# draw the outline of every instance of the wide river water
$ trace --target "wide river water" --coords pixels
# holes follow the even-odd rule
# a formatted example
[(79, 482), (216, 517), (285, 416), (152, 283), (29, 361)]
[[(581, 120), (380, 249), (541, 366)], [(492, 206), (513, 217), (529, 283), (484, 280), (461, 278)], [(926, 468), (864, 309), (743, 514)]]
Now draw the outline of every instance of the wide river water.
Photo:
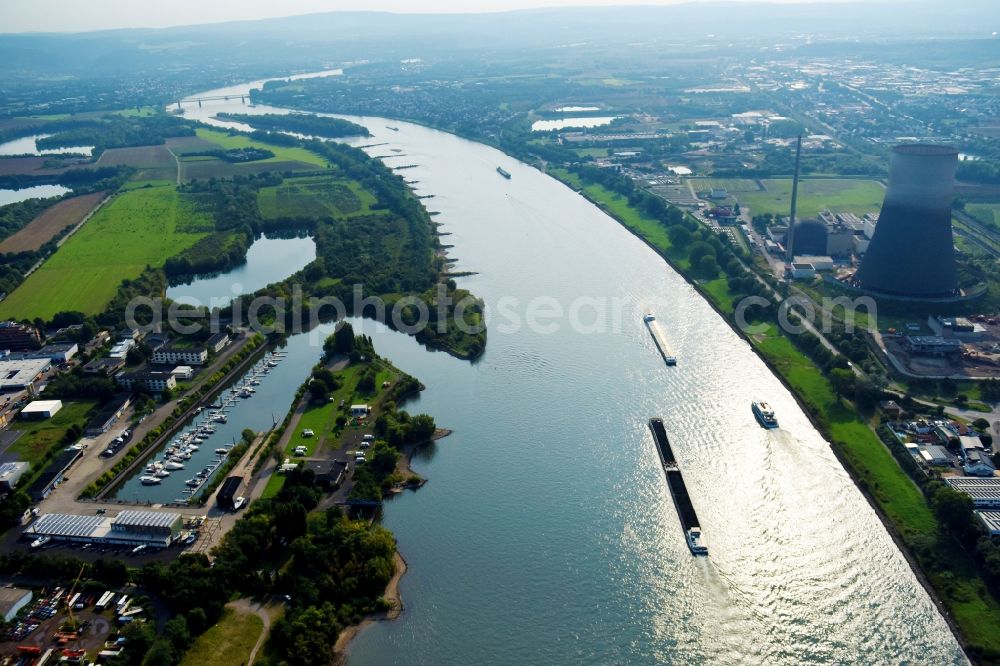
[[(784, 386), (697, 293), (653, 252), (595, 206), (559, 182), (489, 147), (415, 124), (365, 116), (353, 119), (372, 130), (369, 152), (383, 156), (399, 148), (400, 164), (417, 164), (402, 173), (435, 212), (459, 269), (477, 273), (458, 281), (504, 313), (492, 316), (486, 354), (474, 364), (426, 350), (407, 337), (367, 323), (379, 352), (425, 383), (428, 389), (406, 408), (429, 413), (455, 433), (415, 459), (414, 467), (431, 482), (388, 503), (384, 516), (410, 566), (400, 585), (406, 609), (398, 621), (372, 624), (354, 640), (349, 654), (352, 664), (583, 663), (773, 664), (778, 663), (966, 663), (957, 642), (869, 505)], [(687, 550), (646, 423), (655, 415), (663, 416), (711, 551), (708, 558), (694, 558)], [(666, 368), (640, 318), (646, 311), (656, 312), (680, 361)], [(756, 425), (749, 404), (763, 398), (775, 405), (782, 428), (768, 432)], [(219, 111), (278, 112), (237, 102), (186, 109), (203, 120)], [(576, 303), (578, 317), (544, 318), (551, 329), (525, 325), (528, 313), (551, 312), (554, 302), (567, 312)], [(593, 327), (595, 305), (609, 321)], [(499, 164), (513, 175), (506, 181), (494, 171)]]

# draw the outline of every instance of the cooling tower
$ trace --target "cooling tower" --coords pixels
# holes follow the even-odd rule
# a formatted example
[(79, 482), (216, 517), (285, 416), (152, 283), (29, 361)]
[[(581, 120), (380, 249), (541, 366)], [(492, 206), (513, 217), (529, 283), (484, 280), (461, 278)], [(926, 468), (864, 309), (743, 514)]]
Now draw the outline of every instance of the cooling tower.
[(944, 298), (958, 295), (958, 280), (954, 251), (951, 218), (952, 191), (957, 163), (957, 151), (952, 147), (937, 145), (909, 144), (894, 147), (891, 158), (888, 187), (872, 240), (854, 279), (859, 286), (874, 293), (911, 298)]

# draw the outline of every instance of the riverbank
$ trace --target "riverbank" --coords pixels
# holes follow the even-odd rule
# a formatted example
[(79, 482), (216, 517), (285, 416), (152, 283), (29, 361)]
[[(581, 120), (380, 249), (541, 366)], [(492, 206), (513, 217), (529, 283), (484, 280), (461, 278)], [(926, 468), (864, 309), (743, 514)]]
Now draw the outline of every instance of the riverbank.
[[(431, 444), (452, 434), (451, 429), (441, 428), (437, 428), (431, 438), (423, 442), (401, 446), (400, 452), (401, 454), (397, 462), (396, 469), (397, 474), (401, 475), (405, 479), (404, 486), (398, 488), (394, 488), (391, 494), (397, 494), (408, 488), (415, 489), (424, 485), (428, 480), (413, 471), (411, 466), (413, 455), (419, 450)], [(416, 478), (420, 480), (416, 483), (411, 483), (410, 480)]]
[(388, 607), (387, 609), (366, 616), (360, 623), (346, 627), (339, 634), (333, 649), (333, 663), (337, 666), (341, 666), (347, 662), (347, 652), (350, 642), (366, 627), (375, 622), (396, 620), (401, 615), (403, 608), (402, 598), (399, 589), (399, 584), (408, 567), (406, 562), (402, 555), (397, 551), (394, 556), (394, 573), (387, 585), (383, 597)]
[[(733, 304), (724, 283), (721, 290), (711, 288), (691, 276), (689, 268), (672, 255), (666, 228), (632, 208), (622, 196), (599, 185), (585, 186), (575, 174), (555, 169), (551, 174), (602, 210), (654, 251), (703, 297), (737, 335), (743, 339), (789, 391), (809, 420), (830, 444), (831, 449), (884, 526), (916, 577), (940, 612), (970, 660), (991, 663), (995, 661), (984, 655), (1000, 648), (1000, 606), (976, 572), (970, 555), (948, 539), (940, 537), (940, 526), (926, 499), (870, 428), (836, 396), (817, 366), (777, 330), (760, 336), (749, 336), (732, 321)], [(928, 541), (939, 569), (931, 572), (922, 566), (914, 549), (918, 542), (926, 548)]]

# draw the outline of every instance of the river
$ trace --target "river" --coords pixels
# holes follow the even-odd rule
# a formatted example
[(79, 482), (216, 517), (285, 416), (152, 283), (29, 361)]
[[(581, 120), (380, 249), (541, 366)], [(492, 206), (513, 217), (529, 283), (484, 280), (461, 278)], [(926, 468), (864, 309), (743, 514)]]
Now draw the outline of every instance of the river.
[[(583, 299), (619, 300), (620, 322), (589, 333), (558, 319), (556, 330), (508, 326), (508, 316), (493, 316), (485, 355), (473, 364), (428, 351), (404, 336), (366, 322), (380, 352), (428, 387), (407, 409), (430, 413), (455, 433), (415, 459), (414, 468), (431, 482), (388, 503), (384, 516), (410, 566), (400, 585), (406, 609), (398, 621), (372, 624), (355, 639), (348, 655), (352, 664), (526, 663), (965, 663), (959, 646), (869, 505), (784, 386), (696, 292), (647, 247), (584, 198), (542, 173), (484, 145), (414, 124), (369, 117), (349, 117), (370, 129), (379, 155), (394, 147), (415, 167), (404, 172), (419, 195), (426, 194), (461, 270), (477, 272), (458, 281), (495, 308), (505, 299), (524, 321), (528, 303), (542, 295), (567, 308)], [(711, 551), (708, 558), (693, 558), (687, 550), (646, 423), (654, 415), (663, 416)], [(679, 359), (676, 368), (665, 367), (640, 319), (647, 310), (657, 314)], [(776, 408), (782, 428), (768, 432), (757, 426), (749, 407), (755, 399), (768, 399)], [(238, 102), (187, 108), (194, 117), (247, 108)], [(513, 175), (506, 181), (494, 171), (499, 164)], [(259, 105), (252, 112), (279, 112)]]

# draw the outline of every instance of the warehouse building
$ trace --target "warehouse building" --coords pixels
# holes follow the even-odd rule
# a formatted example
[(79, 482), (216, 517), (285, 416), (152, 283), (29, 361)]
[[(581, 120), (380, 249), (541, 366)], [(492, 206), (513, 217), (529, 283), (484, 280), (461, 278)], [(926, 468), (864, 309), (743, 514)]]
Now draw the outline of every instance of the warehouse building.
[(86, 436), (96, 437), (108, 431), (126, 412), (131, 404), (132, 394), (127, 392), (116, 394), (94, 417), (92, 417), (85, 430)]
[(24, 531), (25, 537), (32, 539), (45, 536), (57, 541), (69, 541), (85, 543), (101, 543), (131, 545), (167, 546), (178, 537), (183, 525), (183, 517), (177, 513), (149, 511), (125, 510), (113, 518), (100, 515), (48, 514), (42, 515)]
[(960, 477), (953, 477), (944, 479), (947, 484), (956, 491), (965, 493), (971, 497), (976, 509), (1000, 509), (1000, 478), (996, 477), (988, 478)]
[(42, 420), (51, 418), (64, 407), (60, 400), (36, 400), (27, 404), (20, 412), (20, 418), (28, 420)]
[(1000, 511), (976, 511), (975, 513), (989, 533), (992, 537), (1000, 536)]
[(0, 359), (0, 392), (22, 390), (32, 386), (39, 377), (51, 367), (51, 360), (43, 358), (44, 359), (21, 359), (17, 360), (5, 359)]
[(37, 502), (47, 497), (52, 491), (63, 479), (67, 470), (77, 459), (83, 455), (83, 449), (70, 448), (63, 451), (54, 458), (48, 466), (28, 489), (27, 493), (32, 500)]
[(2, 615), (4, 622), (9, 622), (15, 618), (19, 611), (30, 603), (33, 597), (31, 590), (12, 587), (2, 587), (0, 590), (0, 615)]

